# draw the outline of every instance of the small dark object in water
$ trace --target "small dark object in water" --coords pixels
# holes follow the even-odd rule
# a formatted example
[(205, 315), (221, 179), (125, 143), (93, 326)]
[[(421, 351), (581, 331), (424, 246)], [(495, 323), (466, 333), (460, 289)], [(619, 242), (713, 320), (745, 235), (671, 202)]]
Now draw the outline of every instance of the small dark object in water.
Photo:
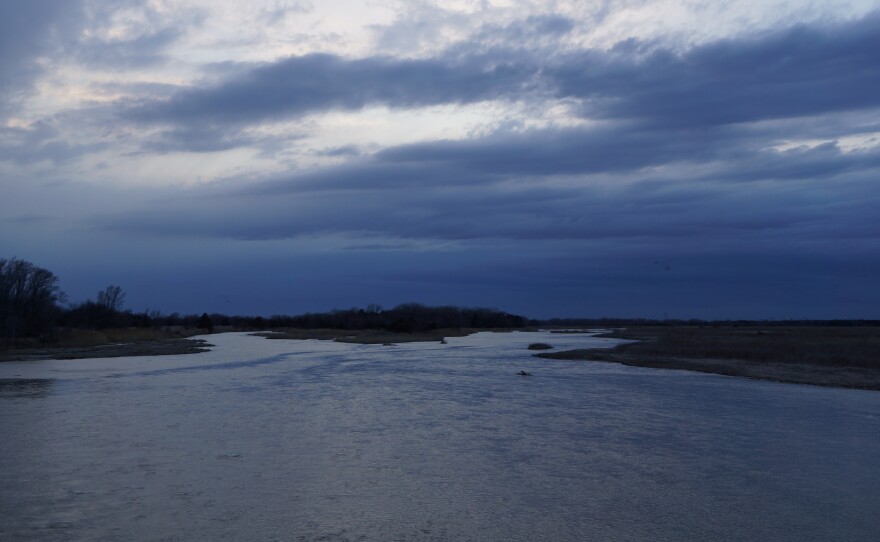
[(443, 338), (440, 340), (440, 344), (447, 344), (447, 342), (445, 338)]
[(532, 376), (532, 374), (522, 370), (516, 373), (516, 374), (520, 376)]

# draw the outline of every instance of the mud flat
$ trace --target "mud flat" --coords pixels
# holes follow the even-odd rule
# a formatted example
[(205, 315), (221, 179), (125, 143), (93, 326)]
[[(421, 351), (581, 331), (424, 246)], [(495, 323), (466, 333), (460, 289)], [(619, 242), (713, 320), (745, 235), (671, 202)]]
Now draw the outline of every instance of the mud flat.
[(448, 337), (460, 337), (469, 335), (479, 330), (463, 329), (440, 329), (428, 332), (415, 332), (409, 333), (378, 330), (303, 329), (292, 329), (279, 331), (255, 333), (255, 335), (270, 339), (283, 339), (306, 340), (310, 339), (329, 340), (346, 343), (365, 344), (386, 344), (420, 342), (439, 342)]
[(633, 366), (687, 370), (791, 383), (874, 390), (880, 390), (880, 327), (827, 327), (691, 326), (671, 326), (667, 327), (638, 327), (616, 330), (599, 336), (626, 339), (634, 341), (608, 349), (582, 349), (536, 354), (537, 357), (561, 360), (583, 360), (613, 362)]
[(61, 347), (29, 348), (10, 350), (0, 352), (0, 362), (9, 361), (24, 361), (54, 359), (79, 359), (142, 356), (173, 355), (206, 352), (211, 345), (204, 340), (198, 339), (167, 339), (161, 340), (80, 347)]
[(43, 344), (35, 342), (19, 344), (12, 348), (0, 349), (0, 362), (9, 361), (24, 361), (54, 359), (78, 359), (141, 356), (175, 355), (205, 352), (211, 345), (205, 340), (191, 338), (205, 331), (189, 329), (164, 329), (121, 328), (101, 330), (65, 330), (50, 344)]

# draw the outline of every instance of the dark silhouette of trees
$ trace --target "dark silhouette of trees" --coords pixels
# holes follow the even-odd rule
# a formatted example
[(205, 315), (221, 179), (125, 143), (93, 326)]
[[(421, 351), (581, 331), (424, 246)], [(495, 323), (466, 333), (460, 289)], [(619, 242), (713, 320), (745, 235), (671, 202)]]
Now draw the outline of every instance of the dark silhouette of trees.
[(57, 277), (51, 272), (26, 261), (13, 258), (9, 260), (0, 259), (0, 336), (10, 342), (20, 337), (36, 337), (47, 333), (52, 330), (58, 312), (57, 303), (65, 298), (59, 287)]
[[(138, 318), (129, 311), (122, 311), (125, 295), (120, 286), (110, 285), (98, 293), (95, 301), (90, 300), (73, 306), (62, 316), (61, 323), (68, 327), (93, 329), (128, 327), (144, 323), (144, 316)], [(150, 322), (147, 316), (145, 321)]]
[(352, 330), (373, 329), (400, 332), (424, 332), (439, 329), (482, 328), (516, 328), (528, 325), (529, 321), (521, 316), (513, 315), (496, 309), (476, 308), (465, 308), (453, 306), (430, 307), (416, 303), (406, 303), (389, 310), (383, 310), (377, 305), (369, 305), (364, 309), (337, 310), (325, 313), (309, 313), (297, 316), (273, 316), (260, 324), (255, 321), (247, 322), (251, 327), (317, 329), (326, 328)]
[(102, 306), (113, 312), (121, 312), (125, 299), (125, 295), (120, 286), (110, 285), (102, 291), (97, 294), (97, 304)]
[(94, 301), (89, 300), (81, 303), (72, 305), (61, 318), (61, 324), (66, 327), (90, 329), (96, 329), (120, 327), (120, 315), (111, 310), (107, 307)]
[(197, 326), (199, 329), (203, 329), (211, 333), (213, 332), (213, 324), (211, 319), (207, 313), (203, 313), (199, 319)]

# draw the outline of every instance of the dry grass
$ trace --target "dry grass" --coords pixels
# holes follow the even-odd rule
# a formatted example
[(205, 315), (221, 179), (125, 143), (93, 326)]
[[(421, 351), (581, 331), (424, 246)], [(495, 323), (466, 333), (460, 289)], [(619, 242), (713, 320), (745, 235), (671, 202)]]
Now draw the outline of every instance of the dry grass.
[(637, 366), (684, 369), (789, 382), (871, 389), (880, 389), (880, 328), (872, 327), (681, 327), (639, 327), (611, 332), (603, 336), (639, 341), (607, 349), (588, 349), (542, 354), (537, 356), (555, 359), (580, 359), (617, 362)]
[(695, 327), (644, 327), (617, 331), (604, 336), (639, 340), (640, 342), (621, 346), (617, 348), (632, 354), (695, 358), (735, 359), (759, 363), (803, 363), (838, 367), (842, 366), (880, 369), (880, 328), (868, 327)]
[(185, 354), (206, 351), (207, 342), (187, 338), (194, 335), (203, 334), (201, 330), (181, 328), (154, 329), (150, 328), (122, 328), (99, 330), (65, 330), (50, 343), (23, 342), (13, 348), (0, 351), (0, 361), (22, 361), (44, 359), (75, 359), (132, 356)]
[(255, 335), (271, 339), (285, 339), (304, 340), (309, 339), (332, 340), (339, 342), (363, 344), (388, 344), (414, 342), (439, 342), (448, 337), (466, 336), (474, 332), (474, 330), (453, 329), (443, 329), (425, 333), (400, 333), (381, 330), (349, 330), (327, 329), (303, 329), (291, 328), (281, 331), (256, 333)]
[(67, 347), (86, 346), (97, 346), (121, 343), (132, 343), (186, 338), (196, 335), (205, 334), (204, 330), (189, 328), (117, 328), (113, 329), (93, 330), (78, 329), (66, 330), (62, 332), (53, 346)]

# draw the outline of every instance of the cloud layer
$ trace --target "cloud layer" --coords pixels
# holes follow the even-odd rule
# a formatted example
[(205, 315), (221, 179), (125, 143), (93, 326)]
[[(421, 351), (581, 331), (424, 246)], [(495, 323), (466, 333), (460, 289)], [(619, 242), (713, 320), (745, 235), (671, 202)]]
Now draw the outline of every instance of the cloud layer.
[[(579, 19), (574, 9), (541, 13), (522, 5), (476, 27), (451, 14), (431, 30), (443, 47), (419, 47), (400, 55), (400, 42), (422, 19), (406, 13), (376, 31), (374, 46), (354, 55), (315, 50), (255, 59), (242, 54), (234, 36), (200, 35), (216, 21), (210, 7), (188, 11), (173, 4), (130, 4), (106, 13), (93, 2), (57, 11), (51, 18), (22, 13), (17, 53), (0, 56), (6, 87), (20, 93), (38, 87), (39, 93), (8, 113), (0, 130), (0, 186), (17, 192), (3, 204), (8, 233), (0, 238), (22, 256), (51, 254), (49, 238), (61, 232), (75, 243), (130, 247), (137, 240), (162, 269), (198, 265), (200, 247), (214, 246), (210, 273), (216, 283), (259, 275), (271, 283), (308, 259), (302, 279), (315, 291), (334, 287), (320, 278), (334, 274), (373, 296), (347, 293), (366, 302), (473, 300), (531, 314), (640, 314), (657, 302), (677, 316), (869, 317), (879, 301), (870, 277), (879, 268), (876, 182), (880, 171), (880, 34), (880, 11), (832, 22), (800, 22), (697, 42), (623, 35), (607, 46), (589, 45), (589, 28), (621, 15), (611, 3), (604, 17)], [(273, 28), (315, 16), (317, 7), (299, 3), (281, 11), (254, 10), (253, 16)], [(63, 41), (68, 46), (54, 64), (38, 60)], [(64, 74), (77, 72), (97, 74), (89, 84), (71, 83)], [(303, 310), (344, 302), (329, 294)], [(299, 312), (267, 303), (255, 312)], [(269, 267), (263, 272), (240, 262), (251, 258)], [(114, 203), (96, 205), (95, 190)], [(458, 27), (460, 36), (439, 40)], [(237, 53), (218, 59), (220, 50)]]
[[(664, 128), (712, 126), (874, 108), (880, 104), (876, 89), (880, 81), (875, 52), (880, 46), (877, 31), (880, 15), (873, 13), (860, 20), (823, 27), (800, 25), (756, 36), (742, 36), (704, 44), (682, 52), (658, 44), (624, 40), (610, 50), (552, 51), (519, 49), (520, 27), (506, 28), (498, 45), (483, 50), (478, 43), (463, 43), (435, 58), (409, 59), (384, 56), (348, 59), (326, 53), (296, 56), (253, 67), (243, 66), (225, 81), (205, 87), (183, 88), (168, 98), (140, 104), (127, 113), (135, 120), (176, 123), (209, 122), (221, 124), (250, 124), (335, 110), (355, 110), (377, 105), (395, 108), (414, 108), (440, 104), (465, 104), (494, 100), (520, 100), (575, 99), (582, 102), (581, 116), (599, 119), (638, 119)], [(575, 24), (567, 19), (557, 18), (537, 24), (565, 33)]]

